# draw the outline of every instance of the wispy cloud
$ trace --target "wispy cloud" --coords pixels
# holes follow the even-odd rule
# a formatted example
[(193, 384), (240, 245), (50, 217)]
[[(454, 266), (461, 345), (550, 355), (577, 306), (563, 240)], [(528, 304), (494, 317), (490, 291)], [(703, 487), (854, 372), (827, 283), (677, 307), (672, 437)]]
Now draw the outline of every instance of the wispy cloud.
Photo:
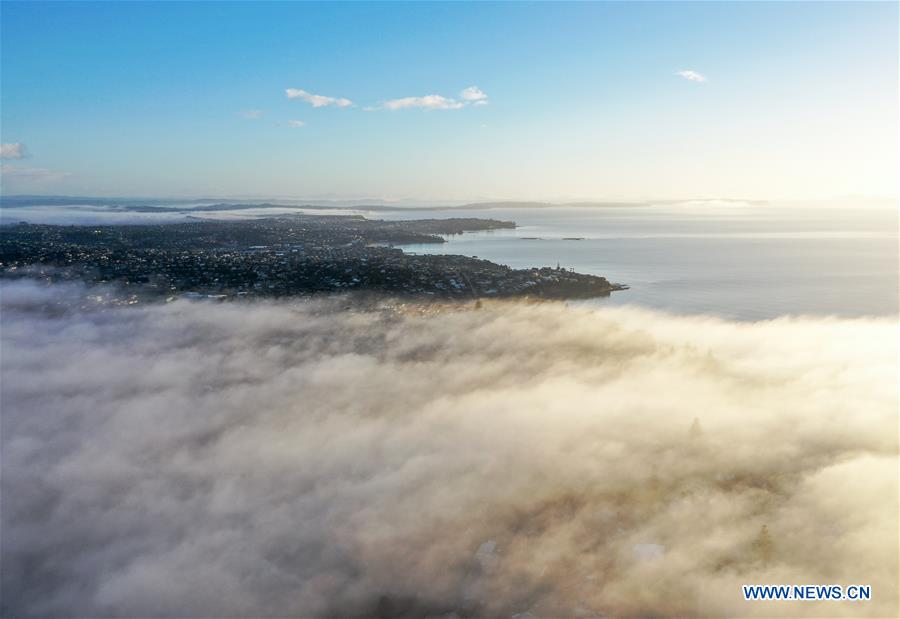
[(2, 143), (0, 146), (0, 159), (21, 159), (27, 156), (27, 151), (23, 143)]
[(346, 98), (342, 98), (313, 94), (301, 89), (289, 88), (285, 90), (286, 96), (290, 99), (300, 99), (310, 104), (315, 108), (333, 105), (337, 107), (347, 107), (353, 105), (352, 101)]
[(5, 182), (13, 183), (17, 185), (29, 185), (40, 186), (56, 182), (71, 176), (71, 173), (51, 170), (44, 168), (39, 168), (7, 164), (0, 165), (0, 174)]
[(460, 98), (465, 101), (476, 103), (482, 102), (486, 102), (488, 98), (487, 94), (482, 91), (481, 89), (476, 86), (471, 86), (460, 91)]
[(293, 128), (299, 128), (305, 126), (305, 122), (301, 120), (288, 120), (287, 122), (288, 126), (292, 127)]
[(238, 113), (242, 118), (254, 120), (260, 118), (264, 115), (262, 110), (244, 110)]
[(703, 75), (693, 70), (685, 70), (681, 70), (676, 72), (676, 76), (677, 75), (687, 80), (695, 82), (706, 82), (707, 78)]
[(487, 103), (489, 96), (476, 86), (470, 86), (459, 92), (459, 100), (434, 94), (417, 97), (407, 97), (389, 100), (383, 104), (383, 109), (394, 110), (413, 108), (438, 109), (460, 109), (469, 105), (483, 105)]
[(448, 109), (457, 109), (462, 108), (465, 104), (456, 100), (444, 97), (440, 95), (428, 95), (419, 97), (408, 97), (390, 100), (384, 103), (385, 109), (394, 110), (409, 108)]

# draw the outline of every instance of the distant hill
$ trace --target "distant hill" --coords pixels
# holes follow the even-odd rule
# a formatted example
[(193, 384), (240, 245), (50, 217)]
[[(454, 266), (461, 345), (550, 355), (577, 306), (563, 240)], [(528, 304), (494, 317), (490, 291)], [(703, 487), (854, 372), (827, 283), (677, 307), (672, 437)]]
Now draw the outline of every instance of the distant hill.
[(0, 208), (43, 206), (100, 206), (115, 210), (134, 212), (194, 212), (272, 208), (359, 210), (382, 212), (410, 210), (426, 211), (447, 210), (529, 209), (558, 207), (577, 208), (599, 208), (645, 207), (653, 205), (684, 205), (741, 203), (745, 204), (764, 205), (766, 201), (752, 200), (720, 199), (633, 201), (579, 201), (558, 203), (534, 201), (488, 201), (463, 204), (421, 205), (406, 201), (402, 205), (378, 199), (354, 200), (253, 199), (205, 198), (144, 198), (65, 196), (13, 195), (0, 197)]

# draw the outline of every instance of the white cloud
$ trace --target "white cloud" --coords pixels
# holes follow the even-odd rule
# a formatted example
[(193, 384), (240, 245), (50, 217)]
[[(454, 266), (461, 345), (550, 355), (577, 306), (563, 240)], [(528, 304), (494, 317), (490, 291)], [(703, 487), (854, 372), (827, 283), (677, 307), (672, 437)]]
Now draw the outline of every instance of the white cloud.
[(438, 95), (427, 95), (420, 97), (407, 97), (387, 101), (384, 105), (385, 109), (393, 110), (417, 107), (431, 109), (459, 109), (466, 104)]
[(286, 96), (290, 99), (300, 99), (310, 104), (314, 107), (321, 107), (333, 105), (337, 107), (347, 107), (353, 105), (352, 101), (346, 98), (340, 98), (313, 94), (301, 89), (289, 88), (285, 90)]
[(383, 104), (384, 109), (393, 110), (412, 108), (441, 109), (460, 109), (469, 105), (487, 105), (487, 95), (475, 85), (462, 90), (459, 94), (460, 100), (434, 94), (418, 97), (408, 97), (390, 100)]
[(293, 128), (297, 128), (305, 126), (305, 122), (301, 120), (288, 120), (288, 125)]
[(27, 152), (24, 143), (2, 143), (0, 146), (0, 159), (21, 159), (27, 156)]
[(247, 119), (260, 119), (263, 115), (263, 110), (244, 110), (240, 112), (239, 111), (239, 115)]
[(471, 86), (460, 91), (460, 98), (465, 101), (474, 102), (486, 102), (488, 96), (481, 89), (476, 86)]
[[(476, 86), (470, 86), (459, 92), (459, 99), (436, 94), (398, 98), (389, 100), (377, 106), (366, 106), (361, 109), (369, 113), (380, 109), (395, 110), (413, 108), (436, 109), (446, 110), (451, 109), (459, 109), (471, 105), (487, 105), (488, 97), (486, 93)], [(301, 89), (289, 88), (284, 91), (289, 99), (300, 99), (315, 107), (323, 107), (332, 105), (338, 107), (346, 107), (354, 105), (350, 99), (313, 94)]]
[(703, 75), (695, 71), (691, 70), (681, 70), (676, 72), (676, 75), (693, 82), (706, 82), (707, 78)]

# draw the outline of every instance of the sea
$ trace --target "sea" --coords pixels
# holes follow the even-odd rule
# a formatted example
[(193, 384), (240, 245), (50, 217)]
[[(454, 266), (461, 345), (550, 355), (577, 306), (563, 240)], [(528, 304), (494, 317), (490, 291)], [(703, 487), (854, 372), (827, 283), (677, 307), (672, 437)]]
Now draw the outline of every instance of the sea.
[[(370, 218), (399, 219), (474, 217), (515, 221), (517, 228), (446, 236), (446, 243), (399, 246), (407, 252), (475, 256), (517, 268), (552, 266), (598, 275), (629, 287), (606, 297), (583, 302), (603, 306), (635, 305), (680, 314), (709, 314), (725, 318), (754, 321), (786, 316), (897, 317), (898, 311), (898, 216), (895, 208), (786, 206), (752, 203), (707, 203), (703, 202), (639, 206), (565, 206), (462, 209), (338, 210), (305, 211), (320, 214), (361, 213)], [(1, 216), (5, 224), (24, 220), (33, 223), (146, 223), (183, 220), (184, 215), (121, 213), (101, 205), (53, 206), (6, 210)], [(298, 210), (280, 207), (238, 211), (204, 212), (196, 216), (229, 218), (285, 215)]]
[(599, 275), (630, 288), (587, 303), (602, 305), (636, 305), (682, 314), (710, 314), (738, 320), (762, 320), (788, 315), (837, 316), (841, 317), (898, 316), (898, 212), (892, 209), (747, 206), (663, 206), (510, 208), (458, 211), (381, 212), (381, 218), (409, 218), (461, 216), (482, 217), (516, 221), (518, 228), (451, 235), (443, 245), (406, 245), (405, 252), (473, 255), (516, 268), (554, 266)]

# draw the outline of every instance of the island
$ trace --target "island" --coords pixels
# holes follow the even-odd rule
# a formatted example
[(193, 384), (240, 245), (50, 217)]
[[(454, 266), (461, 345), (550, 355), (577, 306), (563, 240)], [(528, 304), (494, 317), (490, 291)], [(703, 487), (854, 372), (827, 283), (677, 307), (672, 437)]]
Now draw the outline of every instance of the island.
[(469, 231), (515, 228), (515, 222), (470, 218), (393, 221), (369, 219), (359, 216), (290, 215), (279, 217), (232, 220), (190, 218), (182, 222), (129, 225), (54, 225), (19, 223), (0, 227), (0, 278), (29, 277), (51, 281), (79, 280), (94, 284), (113, 284), (125, 291), (124, 299), (199, 297), (220, 299), (300, 296), (331, 292), (364, 291), (423, 298), (472, 299), (490, 297), (585, 298), (603, 296), (626, 287), (598, 276), (578, 273), (558, 267), (515, 269), (475, 257), (407, 253), (395, 245), (447, 242), (444, 237)]

